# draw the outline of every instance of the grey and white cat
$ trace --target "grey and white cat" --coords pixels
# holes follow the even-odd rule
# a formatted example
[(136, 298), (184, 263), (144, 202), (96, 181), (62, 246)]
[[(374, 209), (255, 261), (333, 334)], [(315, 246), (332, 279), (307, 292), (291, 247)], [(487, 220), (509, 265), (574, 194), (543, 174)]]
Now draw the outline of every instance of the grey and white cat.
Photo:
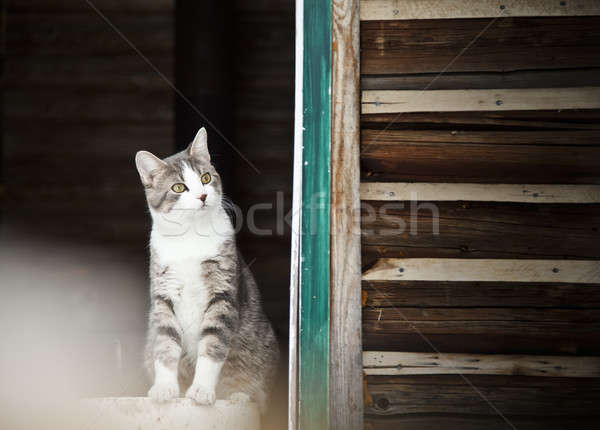
[(145, 192), (153, 223), (150, 242), (150, 283), (151, 305), (146, 352), (146, 364), (154, 383), (148, 394), (153, 399), (163, 402), (179, 396), (185, 389), (185, 396), (205, 405), (214, 404), (216, 397), (237, 400), (250, 400), (257, 402), (262, 412), (266, 409), (268, 393), (274, 379), (279, 355), (278, 347), (272, 326), (262, 311), (259, 293), (253, 275), (237, 250), (233, 226), (224, 208), (221, 179), (211, 162), (206, 131), (202, 128), (187, 149), (162, 160), (147, 151), (137, 152), (135, 161)]

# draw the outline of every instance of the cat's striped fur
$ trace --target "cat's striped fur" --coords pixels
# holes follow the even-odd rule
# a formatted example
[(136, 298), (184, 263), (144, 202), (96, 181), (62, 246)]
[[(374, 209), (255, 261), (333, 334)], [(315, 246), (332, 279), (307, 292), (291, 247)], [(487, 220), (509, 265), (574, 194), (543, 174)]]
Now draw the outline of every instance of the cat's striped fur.
[[(233, 228), (228, 216), (222, 206), (222, 190), (219, 176), (211, 164), (206, 143), (206, 132), (202, 128), (189, 148), (164, 160), (159, 159), (146, 152), (137, 153), (136, 162), (144, 187), (153, 222), (150, 245), (151, 255), (150, 269), (151, 303), (146, 353), (146, 364), (154, 381), (149, 395), (159, 401), (166, 401), (182, 393), (202, 404), (212, 404), (216, 398), (249, 398), (257, 402), (264, 413), (266, 406), (269, 389), (272, 384), (278, 360), (278, 347), (272, 327), (262, 311), (258, 289), (251, 272), (237, 250)], [(184, 183), (188, 190), (182, 193), (175, 193), (171, 188), (174, 183)], [(207, 171), (211, 177), (210, 183), (204, 184), (200, 179)]]

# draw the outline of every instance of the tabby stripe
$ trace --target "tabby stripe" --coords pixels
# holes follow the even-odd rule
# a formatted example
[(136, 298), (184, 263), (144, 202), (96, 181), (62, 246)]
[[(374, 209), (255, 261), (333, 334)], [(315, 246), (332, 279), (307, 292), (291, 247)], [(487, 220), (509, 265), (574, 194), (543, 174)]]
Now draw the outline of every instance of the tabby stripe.
[(158, 327), (157, 332), (159, 335), (163, 335), (169, 337), (173, 340), (179, 345), (181, 345), (181, 339), (180, 335), (175, 328), (168, 326), (162, 326)]
[(172, 300), (169, 298), (161, 295), (157, 295), (156, 297), (155, 295), (155, 299), (163, 301), (166, 304), (170, 311), (174, 313), (174, 306)]
[(201, 334), (201, 338), (211, 335), (212, 335), (218, 338), (221, 343), (226, 344), (227, 338), (223, 329), (218, 327), (207, 327), (202, 330)]
[(155, 205), (152, 206), (157, 209), (160, 208), (166, 199), (168, 194), (168, 191), (164, 193), (159, 202)]
[(235, 322), (233, 318), (225, 314), (221, 314), (218, 316), (218, 320), (224, 324), (229, 330), (234, 331), (235, 327)]
[(229, 303), (233, 306), (235, 307), (236, 305), (235, 301), (231, 294), (228, 292), (219, 292), (214, 294), (214, 295), (207, 304), (206, 309), (207, 310), (211, 307), (217, 303), (221, 302), (225, 302)]

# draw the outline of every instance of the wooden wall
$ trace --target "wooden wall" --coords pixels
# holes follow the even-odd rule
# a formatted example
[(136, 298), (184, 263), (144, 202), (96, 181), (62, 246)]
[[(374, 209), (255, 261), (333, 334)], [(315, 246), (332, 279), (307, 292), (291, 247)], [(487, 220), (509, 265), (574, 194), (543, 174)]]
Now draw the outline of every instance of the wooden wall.
[[(13, 228), (19, 226), (27, 232), (85, 241), (138, 244), (142, 251), (149, 227), (143, 195), (133, 160), (136, 151), (143, 148), (165, 156), (173, 150), (173, 97), (171, 89), (117, 33), (85, 2), (74, 0), (51, 2), (30, 0), (26, 1), (7, 1), (6, 33), (6, 58), (3, 77), (4, 97), (3, 163), (5, 194), (5, 215)], [(169, 79), (173, 79), (173, 52), (174, 40), (172, 2), (163, 0), (143, 1), (123, 1), (102, 0), (93, 2), (121, 32)]]
[(243, 253), (248, 263), (252, 262), (252, 268), (262, 290), (265, 309), (276, 326), (278, 335), (282, 340), (287, 338), (289, 303), (290, 228), (291, 215), (278, 231), (277, 219), (282, 219), (291, 208), (294, 104), (294, 2), (290, 0), (264, 0), (256, 2), (239, 1), (235, 3), (235, 23), (234, 110), (234, 137), (233, 142), (258, 171), (240, 157), (234, 154), (233, 167), (235, 174), (233, 198), (245, 213), (253, 204), (273, 205), (270, 210), (267, 205), (255, 213), (257, 228), (273, 230), (271, 235), (253, 235), (246, 226), (238, 237)]
[[(552, 14), (537, 2), (505, 2), (501, 10), (495, 2), (443, 2), (401, 2), (366, 0), (361, 2), (361, 167), (363, 298), (363, 350), (379, 352), (363, 354), (367, 385), (366, 426), (372, 429), (435, 429), (565, 428), (576, 423), (585, 427), (599, 419), (595, 405), (600, 404), (600, 313), (600, 203), (600, 140), (598, 78), (600, 70), (600, 16), (565, 16), (562, 3), (574, 3), (571, 10), (588, 7), (587, 15), (600, 15), (597, 2), (556, 2)], [(560, 375), (539, 368), (550, 362), (554, 369), (585, 369), (583, 373), (568, 371)], [(533, 369), (523, 365), (523, 360), (534, 360)]]

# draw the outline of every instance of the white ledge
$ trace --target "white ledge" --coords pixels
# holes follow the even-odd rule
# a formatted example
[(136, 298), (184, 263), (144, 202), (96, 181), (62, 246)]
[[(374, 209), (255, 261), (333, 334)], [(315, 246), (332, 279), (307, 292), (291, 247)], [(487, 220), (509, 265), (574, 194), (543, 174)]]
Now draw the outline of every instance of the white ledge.
[(97, 398), (80, 400), (79, 409), (79, 422), (83, 428), (92, 427), (96, 429), (125, 430), (177, 430), (182, 429), (193, 430), (197, 429), (234, 430), (260, 430), (260, 416), (256, 403), (237, 403), (227, 400), (217, 400), (213, 406), (202, 406), (195, 404), (192, 400), (183, 398), (176, 399), (167, 403), (159, 404), (146, 397), (124, 397), (122, 398)]

